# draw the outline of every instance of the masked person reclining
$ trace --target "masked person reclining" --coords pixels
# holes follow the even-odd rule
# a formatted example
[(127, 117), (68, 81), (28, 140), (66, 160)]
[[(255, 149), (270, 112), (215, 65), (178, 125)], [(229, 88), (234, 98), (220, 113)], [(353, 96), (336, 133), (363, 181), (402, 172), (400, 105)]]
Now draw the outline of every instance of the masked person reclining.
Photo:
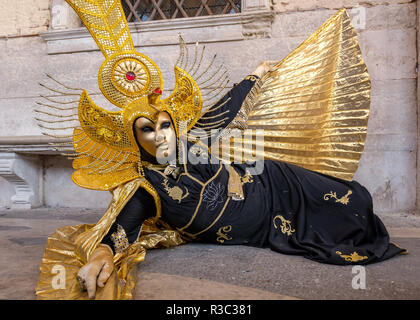
[[(190, 241), (267, 247), (284, 254), (298, 254), (315, 261), (339, 265), (364, 264), (382, 261), (407, 251), (391, 243), (386, 228), (373, 211), (372, 199), (368, 191), (352, 178), (362, 152), (367, 127), (370, 81), (356, 41), (356, 32), (342, 32), (351, 23), (344, 9), (331, 18), (295, 51), (279, 63), (264, 62), (206, 111), (202, 111), (202, 99), (197, 82), (184, 70), (175, 66), (176, 85), (173, 93), (166, 99), (160, 99), (162, 83), (158, 69), (150, 59), (134, 51), (129, 42), (119, 42), (113, 53), (96, 38), (107, 59), (100, 68), (100, 88), (108, 99), (123, 109), (118, 112), (109, 112), (94, 105), (86, 92), (82, 93), (79, 106), (80, 128), (75, 128), (73, 146), (81, 157), (75, 160), (73, 181), (86, 188), (112, 191), (113, 199), (104, 216), (97, 224), (62, 228), (49, 238), (41, 267), (41, 274), (37, 289), (38, 298), (66, 298), (131, 299), (136, 262), (143, 261), (146, 249), (178, 245)], [(187, 155), (191, 153), (213, 159), (213, 147), (232, 129), (248, 128), (264, 128), (264, 157), (254, 161), (212, 161), (193, 163)], [(70, 283), (78, 282), (80, 287), (72, 286), (64, 291), (50, 290), (51, 268), (58, 263), (65, 265)], [(331, 114), (335, 107), (360, 113), (356, 120), (346, 114), (337, 120)], [(353, 76), (344, 93), (337, 84), (338, 78), (349, 79), (349, 71)], [(243, 155), (251, 154), (256, 145), (244, 143), (240, 149)], [(73, 1), (67, 0), (85, 21), (88, 14)], [(185, 138), (183, 132), (191, 133), (195, 129), (203, 134)], [(337, 65), (335, 61), (344, 60), (349, 55), (346, 65)], [(117, 47), (121, 43), (128, 43), (129, 49)], [(342, 46), (349, 46), (348, 50), (335, 50)], [(88, 152), (98, 144), (98, 151)], [(225, 152), (239, 151), (229, 147)], [(327, 40), (329, 50), (323, 49)], [(114, 7), (121, 11), (120, 4)]]

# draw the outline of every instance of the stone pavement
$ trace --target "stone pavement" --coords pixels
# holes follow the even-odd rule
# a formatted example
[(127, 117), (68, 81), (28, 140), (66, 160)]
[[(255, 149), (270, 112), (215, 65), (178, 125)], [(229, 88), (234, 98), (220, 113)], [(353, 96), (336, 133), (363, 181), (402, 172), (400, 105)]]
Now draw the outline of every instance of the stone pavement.
[[(134, 299), (156, 300), (178, 299), (265, 300), (301, 299), (349, 299), (353, 300), (368, 299), (420, 299), (420, 220), (418, 216), (399, 214), (379, 215), (390, 232), (392, 241), (407, 249), (409, 254), (399, 256), (387, 261), (366, 266), (366, 289), (352, 289), (352, 279), (356, 274), (352, 272), (352, 266), (338, 266), (321, 264), (298, 256), (283, 255), (270, 250), (243, 246), (227, 246), (192, 243), (169, 249), (157, 249), (148, 251), (144, 262), (139, 264), (138, 280)], [(39, 267), (47, 237), (61, 226), (97, 222), (104, 210), (41, 208), (24, 211), (0, 210), (0, 299), (36, 299), (34, 292), (39, 273)]]

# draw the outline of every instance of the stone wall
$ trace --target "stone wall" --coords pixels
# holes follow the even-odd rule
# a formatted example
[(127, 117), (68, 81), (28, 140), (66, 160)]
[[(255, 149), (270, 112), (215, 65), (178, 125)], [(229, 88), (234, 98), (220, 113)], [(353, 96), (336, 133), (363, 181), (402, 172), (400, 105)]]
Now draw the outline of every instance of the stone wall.
[[(178, 55), (178, 33), (182, 34), (187, 43), (192, 44), (199, 41), (206, 45), (208, 56), (218, 53), (218, 62), (223, 64), (230, 73), (232, 83), (239, 81), (250, 72), (263, 60), (280, 60), (296, 47), (339, 8), (346, 7), (359, 34), (360, 45), (372, 80), (372, 93), (371, 114), (365, 151), (355, 177), (372, 192), (376, 212), (412, 212), (416, 209), (417, 171), (417, 57), (417, 3), (408, 0), (370, 1), (341, 0), (333, 1), (314, 1), (246, 0), (246, 11), (238, 15), (175, 20), (167, 22), (157, 21), (141, 24), (134, 24), (130, 27), (137, 50), (151, 57), (161, 69), (165, 80), (164, 97), (172, 90), (174, 81), (171, 65), (175, 62)], [(53, 13), (50, 26), (47, 31), (48, 22), (40, 18), (38, 27), (26, 28), (25, 22), (15, 22), (4, 27), (0, 18), (0, 35), (27, 35), (34, 31), (33, 36), (0, 38), (0, 72), (3, 84), (0, 88), (0, 106), (2, 114), (0, 125), (0, 136), (23, 136), (41, 134), (31, 112), (38, 96), (46, 93), (37, 83), (46, 80), (45, 73), (51, 74), (69, 85), (86, 88), (98, 105), (105, 107), (110, 105), (98, 94), (97, 71), (104, 58), (89, 35), (70, 12), (63, 11), (63, 0), (55, 0), (50, 3)], [(70, 182), (71, 166), (68, 160), (55, 156), (44, 159), (44, 204), (51, 206), (76, 206), (83, 202), (88, 207), (105, 207), (110, 194), (80, 189)], [(7, 202), (7, 198), (12, 189), (0, 177), (0, 207)], [(48, 1), (36, 1), (41, 8), (48, 8)], [(56, 20), (55, 15), (61, 11), (68, 18)], [(9, 3), (0, 7), (14, 12)], [(61, 193), (59, 186), (68, 192)]]
[(14, 1), (0, 0), (0, 37), (12, 37), (19, 36), (36, 35), (47, 30), (50, 22), (50, 4), (51, 0), (22, 0)]

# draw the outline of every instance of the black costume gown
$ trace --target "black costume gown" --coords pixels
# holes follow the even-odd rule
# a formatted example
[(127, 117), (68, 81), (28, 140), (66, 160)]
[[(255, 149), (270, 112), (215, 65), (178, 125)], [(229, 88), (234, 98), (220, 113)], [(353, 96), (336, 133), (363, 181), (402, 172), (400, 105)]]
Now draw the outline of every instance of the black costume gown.
[[(286, 254), (297, 254), (319, 262), (341, 265), (352, 264), (366, 264), (384, 260), (407, 251), (389, 242), (389, 234), (382, 222), (373, 212), (372, 199), (368, 191), (356, 181), (346, 181), (282, 162), (281, 161), (263, 161), (264, 171), (257, 175), (250, 175), (248, 170), (257, 164), (230, 164), (241, 176), (244, 199), (237, 201), (228, 196), (227, 191), (228, 187), (229, 171), (222, 163), (210, 164), (181, 164), (179, 175), (175, 178), (156, 168), (144, 168), (146, 178), (155, 187), (161, 199), (162, 211), (161, 219), (192, 241), (265, 247)], [(154, 199), (141, 187), (122, 210), (108, 233), (102, 241), (117, 251), (121, 249), (114, 246), (113, 236), (126, 237), (129, 243), (136, 241), (144, 220), (155, 215)], [(255, 78), (248, 77), (233, 88), (219, 103), (230, 97), (230, 101), (223, 106), (227, 110), (232, 110), (232, 119), (255, 82)]]

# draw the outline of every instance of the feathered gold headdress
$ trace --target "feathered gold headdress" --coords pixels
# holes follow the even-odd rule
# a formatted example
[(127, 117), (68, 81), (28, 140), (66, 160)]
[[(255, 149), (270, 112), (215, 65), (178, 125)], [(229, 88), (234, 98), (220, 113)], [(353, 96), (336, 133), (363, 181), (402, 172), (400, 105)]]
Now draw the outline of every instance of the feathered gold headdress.
[[(105, 58), (98, 72), (98, 82), (101, 92), (112, 104), (122, 110), (116, 111), (109, 111), (96, 105), (84, 89), (81, 94), (77, 109), (77, 115), (58, 115), (36, 109), (39, 114), (60, 117), (59, 121), (51, 121), (38, 117), (39, 124), (44, 130), (62, 130), (70, 127), (50, 127), (48, 123), (78, 121), (72, 134), (75, 153), (73, 181), (80, 186), (91, 189), (110, 190), (120, 184), (141, 176), (142, 172), (139, 150), (133, 133), (132, 126), (135, 119), (142, 116), (152, 119), (157, 110), (149, 105), (152, 98), (159, 111), (167, 111), (173, 118), (175, 127), (178, 133), (178, 124), (182, 121), (188, 130), (194, 126), (202, 114), (203, 100), (199, 87), (193, 77), (185, 70), (188, 66), (188, 51), (181, 37), (181, 52), (175, 67), (175, 89), (166, 99), (160, 100), (160, 94), (163, 87), (163, 80), (160, 70), (151, 59), (135, 50), (120, 0), (66, 0), (77, 13), (89, 31)], [(203, 57), (203, 52), (198, 60), (197, 46), (193, 63), (189, 68), (192, 75), (198, 73)], [(219, 72), (220, 76), (211, 75), (213, 84), (227, 84), (226, 72)], [(48, 98), (49, 104), (39, 102), (42, 106), (60, 110), (74, 110), (77, 108), (61, 108), (50, 104), (55, 101)], [(49, 133), (49, 135), (60, 138), (66, 137)], [(200, 73), (195, 80), (202, 77), (204, 73)], [(177, 66), (178, 61), (182, 67)]]

